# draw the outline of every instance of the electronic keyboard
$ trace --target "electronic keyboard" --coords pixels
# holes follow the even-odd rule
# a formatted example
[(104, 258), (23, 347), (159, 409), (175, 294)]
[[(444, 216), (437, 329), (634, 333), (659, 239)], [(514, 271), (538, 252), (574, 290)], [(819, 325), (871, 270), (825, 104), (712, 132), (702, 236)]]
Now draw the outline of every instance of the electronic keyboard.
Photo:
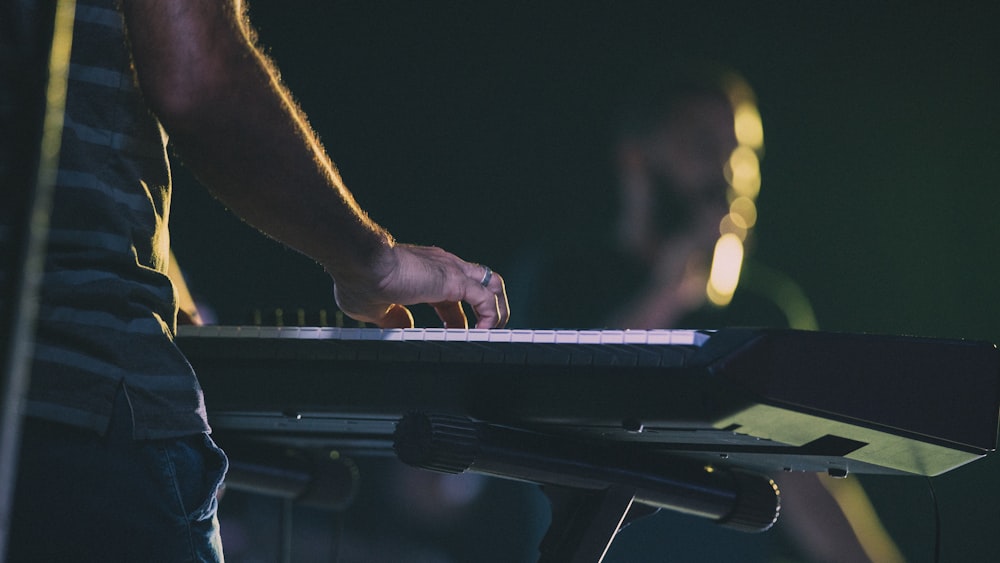
[(1000, 390), (997, 347), (987, 342), (915, 337), (770, 329), (670, 330), (492, 330), (284, 327), (188, 326), (179, 328), (175, 341), (194, 367), (204, 390), (210, 422), (217, 434), (301, 446), (318, 446), (371, 454), (391, 452), (396, 424), (409, 412), (435, 413), (585, 444), (608, 444), (640, 455), (663, 453), (766, 472), (805, 471), (938, 475), (986, 455), (996, 448)]

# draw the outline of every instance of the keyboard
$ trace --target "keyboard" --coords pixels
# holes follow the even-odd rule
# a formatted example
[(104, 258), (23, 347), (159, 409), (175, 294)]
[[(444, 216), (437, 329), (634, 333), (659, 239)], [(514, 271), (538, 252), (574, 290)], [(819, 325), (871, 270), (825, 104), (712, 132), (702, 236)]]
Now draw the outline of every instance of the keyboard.
[(995, 345), (987, 342), (902, 336), (769, 329), (669, 330), (490, 330), (224, 326), (180, 327), (175, 341), (193, 365), (205, 392), (210, 422), (217, 434), (297, 446), (332, 448), (369, 455), (391, 454), (395, 425), (407, 412), (439, 413), (566, 440), (620, 445), (636, 452), (673, 454), (760, 471), (808, 471), (938, 475), (975, 460), (995, 449), (1000, 408), (1000, 365)]

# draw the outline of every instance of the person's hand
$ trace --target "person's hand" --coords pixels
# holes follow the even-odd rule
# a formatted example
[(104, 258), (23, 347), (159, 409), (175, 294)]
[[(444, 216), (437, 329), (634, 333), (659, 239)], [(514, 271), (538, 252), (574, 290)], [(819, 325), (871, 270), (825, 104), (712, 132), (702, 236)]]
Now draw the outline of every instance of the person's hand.
[(382, 328), (411, 328), (414, 323), (412, 315), (405, 306), (420, 303), (427, 303), (433, 307), (446, 328), (465, 328), (469, 325), (461, 302), (471, 305), (476, 318), (476, 328), (499, 328), (505, 326), (509, 317), (509, 307), (502, 277), (485, 266), (465, 261), (446, 251), (435, 247), (396, 244), (388, 251), (389, 256), (376, 266), (385, 273), (376, 273), (367, 279), (335, 278), (335, 297), (338, 305), (343, 312), (354, 319), (374, 324)]

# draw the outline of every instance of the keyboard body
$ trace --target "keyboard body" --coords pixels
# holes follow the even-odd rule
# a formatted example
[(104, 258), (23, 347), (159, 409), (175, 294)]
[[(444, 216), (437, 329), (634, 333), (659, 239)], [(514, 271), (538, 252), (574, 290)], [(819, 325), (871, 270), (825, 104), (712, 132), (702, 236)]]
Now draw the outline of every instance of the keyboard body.
[(391, 453), (394, 425), (407, 412), (443, 413), (576, 441), (621, 445), (624, 452), (662, 452), (761, 471), (808, 471), (938, 475), (982, 457), (995, 448), (1000, 407), (1000, 363), (995, 345), (986, 342), (912, 337), (768, 329), (624, 331), (481, 330), (207, 326), (180, 328), (175, 341), (192, 363), (204, 390), (211, 424), (220, 435), (373, 455)]

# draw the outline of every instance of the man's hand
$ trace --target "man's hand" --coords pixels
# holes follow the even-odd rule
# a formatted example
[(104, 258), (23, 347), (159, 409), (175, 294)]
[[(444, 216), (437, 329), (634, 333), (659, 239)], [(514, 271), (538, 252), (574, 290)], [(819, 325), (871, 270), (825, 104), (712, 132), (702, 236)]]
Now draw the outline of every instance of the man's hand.
[(508, 302), (502, 277), (481, 265), (467, 262), (440, 248), (397, 244), (390, 249), (388, 258), (377, 267), (386, 273), (378, 275), (377, 281), (335, 277), (335, 296), (340, 309), (352, 318), (371, 323), (383, 328), (413, 328), (413, 318), (406, 306), (418, 303), (429, 303), (447, 328), (467, 328), (468, 322), (461, 304), (465, 302), (471, 306), (476, 316), (476, 328), (497, 328), (505, 326), (509, 318)]

